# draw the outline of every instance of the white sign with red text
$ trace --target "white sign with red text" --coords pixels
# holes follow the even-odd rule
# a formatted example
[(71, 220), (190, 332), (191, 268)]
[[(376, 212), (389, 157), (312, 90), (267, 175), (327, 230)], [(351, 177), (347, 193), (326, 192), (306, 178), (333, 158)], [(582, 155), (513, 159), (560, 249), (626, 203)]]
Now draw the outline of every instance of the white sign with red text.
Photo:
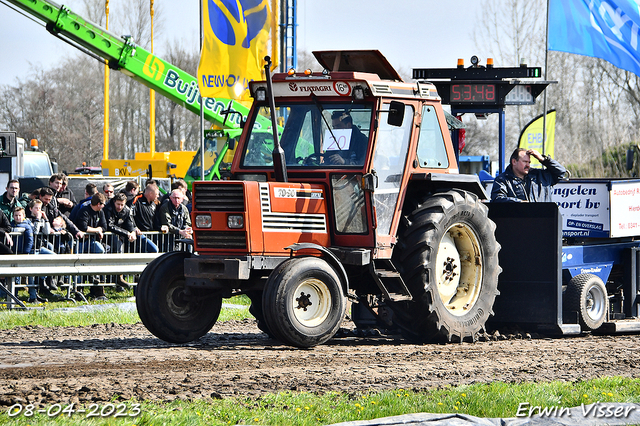
[(611, 206), (611, 237), (623, 237), (640, 235), (640, 182), (636, 181), (616, 182), (611, 182), (610, 200)]

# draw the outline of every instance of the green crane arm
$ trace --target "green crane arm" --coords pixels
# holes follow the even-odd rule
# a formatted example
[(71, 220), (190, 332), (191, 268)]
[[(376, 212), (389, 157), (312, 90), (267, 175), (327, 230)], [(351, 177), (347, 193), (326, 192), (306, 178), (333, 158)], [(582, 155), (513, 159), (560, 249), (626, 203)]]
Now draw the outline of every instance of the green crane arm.
[[(88, 54), (99, 57), (112, 68), (120, 71), (196, 114), (200, 114), (200, 96), (196, 78), (184, 71), (134, 44), (133, 40), (127, 36), (120, 37), (97, 25), (86, 20), (66, 7), (47, 0), (3, 0), (10, 3), (43, 22), (49, 32), (68, 42)], [(226, 128), (239, 128), (242, 117), (247, 115), (249, 109), (235, 100), (216, 98), (204, 98), (204, 116), (208, 121)], [(226, 122), (224, 110), (237, 112), (241, 114), (228, 114)]]

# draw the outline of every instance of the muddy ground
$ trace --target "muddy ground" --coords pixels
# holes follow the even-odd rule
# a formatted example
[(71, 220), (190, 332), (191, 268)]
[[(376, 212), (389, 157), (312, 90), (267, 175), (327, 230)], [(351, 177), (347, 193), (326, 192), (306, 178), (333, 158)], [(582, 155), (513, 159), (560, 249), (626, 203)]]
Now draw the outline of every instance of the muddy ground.
[(283, 346), (258, 330), (253, 319), (216, 324), (210, 333), (195, 343), (184, 345), (170, 345), (152, 336), (142, 324), (52, 328), (28, 327), (0, 331), (0, 405), (29, 402), (41, 405), (76, 402), (85, 403), (109, 401), (115, 394), (124, 399), (167, 401), (178, 399), (222, 398), (235, 395), (252, 396), (285, 390), (308, 391), (372, 391), (393, 388), (418, 389), (501, 380), (508, 382), (562, 380), (570, 381), (608, 375), (640, 377), (640, 336), (588, 336), (550, 339), (535, 335), (501, 340), (491, 339), (474, 343), (413, 345), (393, 336), (353, 337), (336, 338), (321, 346), (305, 350)]

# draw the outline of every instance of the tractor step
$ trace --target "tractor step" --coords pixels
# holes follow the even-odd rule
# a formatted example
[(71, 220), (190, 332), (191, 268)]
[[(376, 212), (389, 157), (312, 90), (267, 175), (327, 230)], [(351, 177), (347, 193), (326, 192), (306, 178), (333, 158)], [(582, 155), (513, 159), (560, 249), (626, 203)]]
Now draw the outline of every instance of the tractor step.
[(410, 301), (413, 300), (412, 296), (409, 294), (407, 294), (389, 293), (389, 299), (394, 302), (406, 301)]
[(399, 273), (394, 271), (380, 270), (376, 270), (378, 277), (383, 278), (400, 278), (400, 274)]
[(396, 269), (391, 260), (377, 260), (377, 261), (370, 263), (371, 273), (377, 285), (382, 292), (384, 298), (388, 300), (396, 302), (413, 300), (413, 298), (402, 278), (400, 274)]

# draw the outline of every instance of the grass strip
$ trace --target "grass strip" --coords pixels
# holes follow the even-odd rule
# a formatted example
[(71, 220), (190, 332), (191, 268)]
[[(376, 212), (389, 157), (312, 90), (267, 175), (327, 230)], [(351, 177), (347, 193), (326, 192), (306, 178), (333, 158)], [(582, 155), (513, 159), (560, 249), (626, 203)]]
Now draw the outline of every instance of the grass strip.
[[(257, 398), (237, 397), (218, 399), (206, 398), (194, 401), (180, 400), (164, 403), (139, 402), (139, 416), (129, 417), (134, 411), (135, 401), (119, 401), (114, 398), (112, 402), (114, 413), (119, 409), (122, 416), (101, 418), (98, 410), (97, 417), (87, 418), (87, 413), (61, 414), (55, 418), (39, 413), (27, 418), (23, 413), (9, 418), (6, 407), (0, 415), (0, 423), (23, 425), (53, 424), (68, 425), (220, 425), (252, 424), (259, 425), (324, 425), (346, 421), (363, 420), (413, 413), (463, 413), (479, 417), (515, 417), (521, 403), (527, 403), (531, 406), (567, 408), (601, 402), (640, 402), (640, 379), (617, 377), (604, 377), (587, 381), (528, 383), (510, 384), (499, 382), (426, 390), (397, 389), (388, 391), (364, 393), (345, 393), (329, 392), (322, 394), (299, 392), (287, 392), (265, 395)], [(112, 410), (110, 405), (102, 403), (99, 407), (104, 414)]]
[[(24, 326), (58, 327), (73, 326), (87, 326), (95, 324), (133, 324), (141, 321), (135, 309), (131, 310), (116, 308), (77, 311), (73, 310), (65, 311), (60, 308), (72, 308), (90, 305), (99, 305), (130, 302), (133, 294), (130, 289), (129, 292), (108, 294), (109, 300), (105, 302), (74, 303), (70, 302), (50, 302), (28, 306), (37, 308), (25, 311), (18, 309), (11, 310), (5, 309), (0, 309), (0, 329), (10, 329), (15, 327)], [(240, 320), (252, 317), (248, 310), (250, 302), (247, 296), (236, 296), (229, 299), (223, 299), (224, 303), (243, 306), (240, 308), (223, 308), (217, 321)]]

